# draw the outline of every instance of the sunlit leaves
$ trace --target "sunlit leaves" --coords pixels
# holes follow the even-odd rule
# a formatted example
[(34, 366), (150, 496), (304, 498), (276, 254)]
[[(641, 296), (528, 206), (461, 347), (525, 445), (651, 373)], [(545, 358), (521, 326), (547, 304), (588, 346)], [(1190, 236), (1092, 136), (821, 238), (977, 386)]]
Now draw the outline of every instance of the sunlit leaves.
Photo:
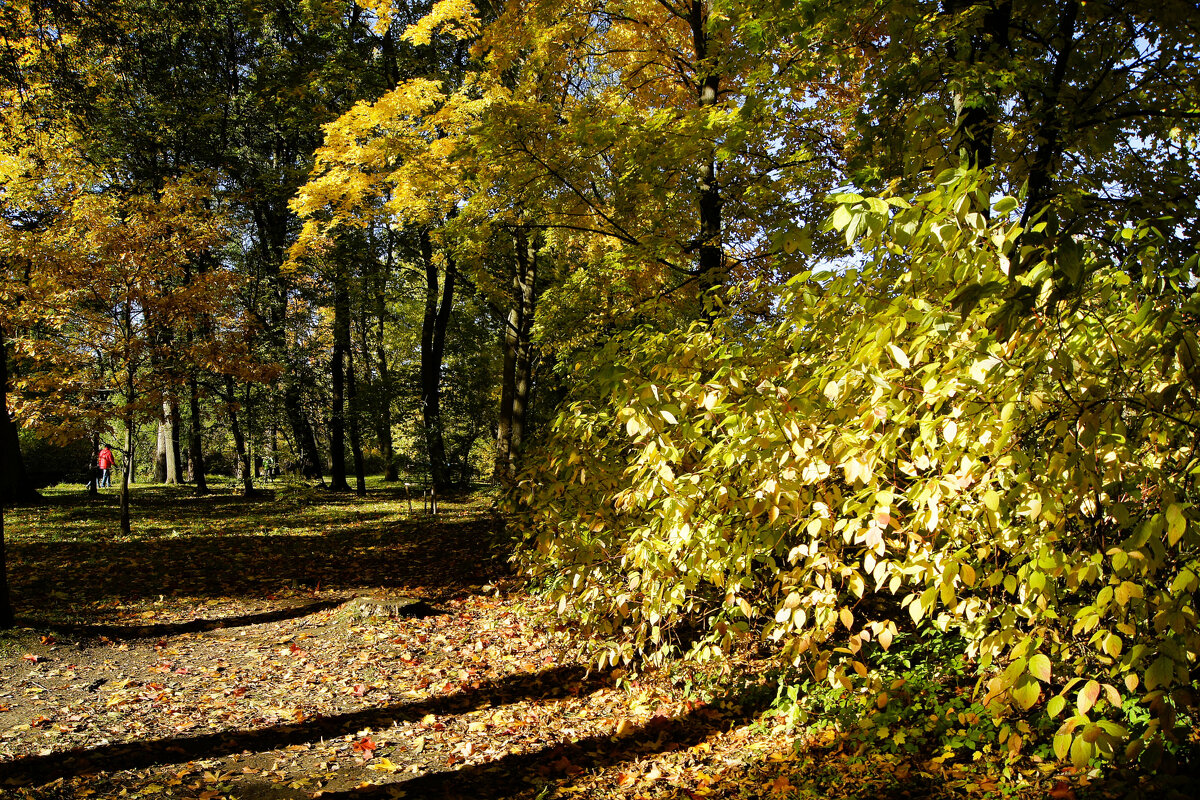
[[(1054, 749), (1079, 763), (1112, 755), (1127, 730), (1116, 722), (1127, 693), (1170, 690), (1189, 681), (1183, 668), (1200, 650), (1195, 624), (1196, 547), (1188, 517), (1195, 498), (1185, 470), (1195, 456), (1196, 400), (1189, 386), (1163, 399), (1160, 386), (1180, 383), (1185, 365), (1166, 354), (1190, 324), (1196, 305), (1170, 282), (1148, 277), (1139, 285), (1103, 250), (1082, 249), (1091, 290), (1072, 305), (1053, 303), (1054, 271), (1033, 269), (1019, 277), (1044, 303), (1002, 333), (993, 324), (1008, 301), (1000, 291), (1013, 242), (1012, 222), (993, 210), (987, 225), (962, 197), (980, 197), (979, 178), (959, 173), (911, 202), (890, 205), (843, 197), (840, 225), (856, 225), (872, 263), (845, 275), (795, 277), (779, 298), (783, 323), (744, 335), (721, 322), (668, 335), (646, 331), (619, 341), (582, 378), (580, 390), (520, 490), (524, 528), (539, 550), (525, 565), (546, 578), (586, 627), (611, 642), (608, 659), (673, 654), (672, 625), (703, 631), (691, 654), (710, 656), (755, 633), (779, 644), (782, 654), (845, 686), (867, 669), (853, 653), (871, 638), (888, 647), (894, 625), (929, 625), (964, 636), (986, 687), (986, 704), (997, 716), (1047, 703), (1050, 715), (1072, 714)], [(891, 617), (875, 617), (856, 601), (873, 594)], [(611, 573), (632, 567), (638, 571), (636, 588)], [(981, 286), (966, 308), (949, 299)], [(1167, 259), (1155, 267), (1168, 275), (1175, 266)], [(1148, 241), (1142, 263), (1158, 257)]]

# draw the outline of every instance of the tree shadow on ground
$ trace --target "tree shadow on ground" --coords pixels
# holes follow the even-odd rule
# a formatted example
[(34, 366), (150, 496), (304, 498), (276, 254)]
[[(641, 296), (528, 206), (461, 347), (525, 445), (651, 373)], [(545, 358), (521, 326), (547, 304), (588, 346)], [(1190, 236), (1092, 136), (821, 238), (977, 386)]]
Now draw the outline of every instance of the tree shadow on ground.
[(525, 700), (545, 700), (563, 696), (588, 694), (613, 685), (609, 673), (588, 673), (580, 666), (557, 667), (535, 673), (513, 674), (444, 696), (326, 717), (316, 717), (305, 722), (248, 730), (237, 730), (136, 742), (121, 743), (22, 758), (0, 764), (0, 782), (11, 784), (41, 784), (90, 772), (138, 769), (221, 757), (246, 751), (264, 752), (351, 734), (365, 728), (391, 727), (398, 723), (420, 720), (427, 714), (454, 715)]
[(38, 618), (45, 624), (79, 621), (78, 612), (103, 601), (133, 601), (161, 596), (271, 598), (286, 589), (322, 590), (349, 593), (379, 588), (409, 590), (432, 602), (443, 602), (510, 574), (506, 550), (497, 546), (499, 523), (487, 514), (469, 518), (377, 523), (360, 528), (351, 525), (320, 533), (265, 532), (261, 535), (220, 533), (127, 541), (80, 540), (54, 541), (13, 540), (8, 545), (13, 603), (25, 619)]
[[(136, 626), (96, 624), (63, 624), (45, 623), (37, 619), (17, 618), (18, 625), (44, 628), (56, 633), (79, 637), (102, 637), (112, 640), (120, 640), (146, 638), (162, 638), (177, 635), (285, 621), (311, 615), (340, 605), (351, 597), (345, 597), (298, 605), (271, 611), (213, 619), (197, 619), (187, 622), (168, 624), (156, 624)], [(405, 615), (401, 608), (397, 614)]]
[(430, 798), (496, 800), (556, 783), (569, 781), (573, 775), (640, 760), (654, 755), (691, 747), (717, 734), (753, 721), (769, 708), (774, 696), (773, 692), (764, 692), (760, 686), (729, 692), (712, 703), (699, 706), (676, 717), (655, 716), (647, 723), (622, 736), (599, 735), (563, 742), (534, 751), (510, 754), (496, 760), (427, 774), (397, 782), (321, 794), (325, 800), (383, 800), (396, 797), (398, 790), (408, 797)]

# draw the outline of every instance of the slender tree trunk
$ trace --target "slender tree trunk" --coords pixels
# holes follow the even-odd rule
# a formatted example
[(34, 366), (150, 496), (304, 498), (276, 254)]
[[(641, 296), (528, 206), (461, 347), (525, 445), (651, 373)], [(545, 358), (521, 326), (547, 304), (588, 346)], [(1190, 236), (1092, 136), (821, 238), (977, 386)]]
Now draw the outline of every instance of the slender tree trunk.
[(434, 260), (431, 240), (427, 231), (422, 231), (420, 237), (421, 252), (426, 272), (426, 301), (422, 332), (421, 361), (421, 401), (427, 453), (430, 465), (430, 478), (433, 489), (439, 491), (445, 488), (447, 482), (445, 449), (440, 408), (441, 375), (446, 331), (453, 299), (456, 277), (456, 268), (452, 259), (446, 258), (446, 267), (440, 281), (440, 304), (438, 268)]
[(359, 404), (353, 357), (353, 348), (348, 348), (346, 352), (346, 382), (349, 417), (350, 438), (356, 481), (356, 494), (361, 497), (366, 496), (365, 467), (363, 454)]
[(520, 322), (519, 313), (519, 302), (514, 298), (505, 322), (502, 341), (503, 357), (501, 381), (501, 395), (493, 479), (506, 488), (512, 485), (515, 475), (512, 429), (513, 423), (514, 402), (516, 387), (516, 369)]
[[(712, 153), (707, 159), (700, 179), (698, 204), (699, 228), (697, 239), (698, 255), (697, 267), (700, 292), (705, 293), (725, 284), (728, 279), (723, 248), (722, 212), (723, 200), (720, 186), (716, 155)], [(697, 68), (697, 102), (702, 109), (718, 104), (721, 76), (710, 71), (709, 4), (706, 0), (692, 0), (689, 17)]]
[(512, 419), (512, 444), (511, 451), (514, 457), (520, 451), (524, 438), (524, 432), (532, 389), (533, 353), (532, 341), (537, 265), (537, 243), (526, 240), (525, 256), (522, 268), (523, 279), (518, 289), (518, 300), (521, 313), (516, 356)]
[(243, 487), (243, 495), (247, 497), (254, 495), (253, 474), (248, 451), (246, 445), (245, 435), (240, 423), (237, 411), (236, 395), (234, 379), (231, 375), (225, 375), (227, 409), (234, 441)]
[[(201, 415), (199, 385), (195, 371), (191, 371), (187, 376), (188, 406), (189, 417), (188, 422), (188, 477), (193, 483), (195, 496), (203, 496), (209, 494), (206, 477), (206, 467), (203, 449), (203, 424)], [(190, 351), (196, 339), (196, 333), (190, 325), (186, 331), (185, 338), (187, 347)], [(200, 337), (206, 337), (210, 330), (209, 320), (205, 317), (199, 327)], [(190, 262), (184, 261), (185, 282), (191, 285), (192, 277)], [(207, 270), (207, 260), (209, 253), (197, 263), (199, 272), (202, 276)], [(175, 414), (178, 419), (178, 409)]]
[(134, 455), (135, 439), (133, 407), (135, 400), (135, 368), (133, 359), (127, 344), (132, 341), (133, 333), (132, 312), (131, 303), (126, 299), (122, 311), (122, 334), (126, 343), (124, 377), (124, 408), (123, 420), (125, 427), (125, 436), (120, 495), (120, 529), (123, 535), (127, 536), (131, 535), (130, 494), (129, 487), (134, 466)]
[(7, 357), (7, 349), (4, 326), (0, 323), (0, 501), (17, 502), (26, 502), (37, 499), (41, 496), (34, 487), (27, 473), (20, 447), (17, 425), (8, 412), (7, 387), (8, 380)]
[(209, 491), (206, 479), (206, 468), (203, 450), (202, 423), (199, 396), (198, 383), (194, 375), (188, 379), (189, 399), (189, 440), (190, 461), (193, 472), (194, 492), (197, 496), (207, 495)]
[[(128, 405), (124, 416), (125, 432), (125, 438), (123, 448), (123, 462), (121, 472), (121, 481), (119, 501), (120, 505), (120, 532), (127, 537), (131, 534), (130, 486), (134, 464), (135, 448), (134, 422), (131, 409)], [(130, 372), (127, 383), (127, 389), (132, 392), (132, 376)]]
[(181, 484), (181, 460), (179, 412), (179, 403), (173, 393), (165, 406), (168, 421), (167, 430), (167, 444), (166, 483), (171, 484)]
[(330, 424), (330, 453), (331, 491), (350, 491), (346, 477), (345, 458), (345, 388), (346, 360), (350, 342), (349, 299), (344, 266), (340, 264), (336, 268), (334, 296), (334, 338), (331, 364), (332, 390), (332, 406)]
[(88, 465), (88, 473), (89, 477), (88, 488), (89, 495), (99, 495), (99, 482), (101, 474), (98, 465), (98, 458), (100, 450), (100, 435), (98, 431), (93, 431), (91, 443), (91, 456)]
[(6, 547), (4, 531), (4, 502), (0, 498), (0, 629), (8, 629), (14, 627), (15, 617), (11, 601), (7, 575), (7, 566)]
[(288, 349), (286, 333), (287, 319), (287, 292), (283, 274), (279, 271), (285, 257), (288, 220), (287, 214), (278, 211), (267, 203), (256, 203), (252, 209), (260, 243), (273, 272), (271, 277), (275, 296), (268, 313), (270, 337), (279, 359), (286, 367), (282, 383), (282, 399), (285, 415), (293, 434), (296, 451), (294, 455), (300, 461), (302, 474), (307, 478), (313, 478), (323, 482), (323, 474), (320, 452), (313, 429), (303, 410), (303, 387), (300, 382), (302, 373)]
[(168, 460), (167, 451), (169, 451), (167, 425), (165, 420), (166, 410), (164, 406), (164, 418), (159, 420), (157, 430), (156, 446), (153, 479), (155, 483), (167, 483), (167, 464)]
[(375, 299), (377, 327), (375, 344), (379, 378), (377, 396), (378, 408), (376, 417), (377, 435), (384, 464), (384, 481), (393, 482), (398, 479), (395, 457), (391, 412), (393, 387), (385, 345), (386, 289), (393, 266), (394, 237), (390, 226), (388, 226), (386, 240), (385, 269), (378, 282)]
[(515, 267), (512, 290), (512, 303), (504, 329), (501, 397), (494, 477), (501, 485), (508, 486), (515, 477), (517, 453), (522, 442), (531, 384), (532, 360), (531, 332), (535, 309), (535, 299), (538, 246), (525, 229), (518, 229), (514, 235)]

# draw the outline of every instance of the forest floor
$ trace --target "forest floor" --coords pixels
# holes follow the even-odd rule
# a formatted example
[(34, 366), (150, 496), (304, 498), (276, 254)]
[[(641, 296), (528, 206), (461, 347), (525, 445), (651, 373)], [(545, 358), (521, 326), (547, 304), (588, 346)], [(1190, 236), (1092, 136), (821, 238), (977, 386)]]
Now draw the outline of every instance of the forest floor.
[(43, 504), (6, 511), (9, 572), (20, 628), (0, 638), (0, 797), (25, 799), (130, 797), (259, 800), (314, 798), (691, 798), (955, 797), (993, 795), (1058, 798), (1155, 796), (1167, 791), (1140, 778), (1100, 782), (1037, 760), (1003, 778), (999, 757), (939, 761), (865, 749), (828, 727), (792, 730), (777, 703), (778, 681), (768, 664), (746, 657), (718, 667), (636, 675), (593, 671), (562, 623), (511, 575), (497, 520), (484, 496), (445, 503), (435, 519), (395, 489), (374, 483), (366, 499), (282, 484), (248, 500), (224, 490), (196, 499), (183, 487), (135, 487), (133, 536), (119, 535), (115, 492), (91, 498), (78, 489), (50, 490)]

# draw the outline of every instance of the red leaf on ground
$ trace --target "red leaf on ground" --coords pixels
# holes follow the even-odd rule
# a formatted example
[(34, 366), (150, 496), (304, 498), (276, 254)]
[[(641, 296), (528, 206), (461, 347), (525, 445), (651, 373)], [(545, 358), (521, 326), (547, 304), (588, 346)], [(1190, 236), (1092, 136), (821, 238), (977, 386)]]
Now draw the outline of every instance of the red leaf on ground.
[(23, 656), (23, 659), (32, 663), (39, 663), (43, 661), (43, 657), (35, 654), (27, 654)]

